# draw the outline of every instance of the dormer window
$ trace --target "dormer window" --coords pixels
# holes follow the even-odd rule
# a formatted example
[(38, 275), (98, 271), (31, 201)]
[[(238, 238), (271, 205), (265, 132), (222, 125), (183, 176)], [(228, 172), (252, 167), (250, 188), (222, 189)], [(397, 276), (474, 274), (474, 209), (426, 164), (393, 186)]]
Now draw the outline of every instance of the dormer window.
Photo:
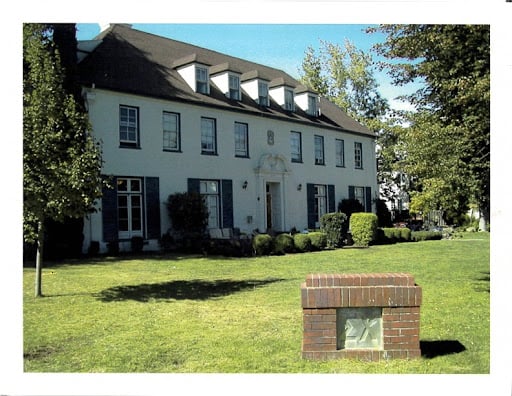
[(316, 96), (308, 95), (308, 107), (307, 112), (309, 115), (316, 116), (318, 115), (318, 101)]
[(208, 76), (208, 71), (207, 67), (196, 65), (196, 92), (200, 93), (207, 94), (209, 93)]
[(240, 100), (241, 97), (240, 92), (240, 79), (239, 75), (229, 74), (229, 98), (235, 100)]
[(285, 88), (284, 93), (284, 109), (288, 111), (294, 111), (294, 94), (292, 89), (290, 88)]
[(269, 105), (269, 98), (268, 83), (267, 83), (263, 81), (259, 81), (258, 84), (258, 105), (268, 107)]

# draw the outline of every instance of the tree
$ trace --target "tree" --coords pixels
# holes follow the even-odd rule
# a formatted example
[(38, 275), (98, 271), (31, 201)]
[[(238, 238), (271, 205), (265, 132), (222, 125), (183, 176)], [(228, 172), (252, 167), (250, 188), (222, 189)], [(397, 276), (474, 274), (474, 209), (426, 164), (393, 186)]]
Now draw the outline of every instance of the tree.
[(61, 52), (53, 39), (53, 34), (60, 29), (52, 25), (40, 24), (24, 24), (23, 29), (23, 144), (24, 238), (27, 243), (37, 242), (35, 296), (42, 296), (41, 276), (45, 233), (44, 224), (48, 220), (62, 221), (69, 217), (76, 218), (82, 217), (93, 209), (95, 200), (101, 197), (102, 183), (101, 173), (102, 161), (100, 146), (91, 135), (88, 120), (82, 104), (78, 100), (61, 62)]
[(460, 212), (466, 210), (470, 202), (477, 202), (486, 223), (489, 219), (490, 207), (490, 27), (486, 25), (383, 25), (369, 31), (380, 31), (387, 35), (385, 42), (376, 46), (377, 52), (389, 60), (383, 64), (398, 86), (421, 80), (424, 86), (408, 98), (417, 110), (415, 114), (409, 113), (404, 117), (412, 126), (400, 137), (406, 154), (400, 165), (406, 167), (418, 181), (416, 189), (412, 195), (412, 207), (424, 210), (434, 207)]
[(402, 129), (397, 119), (391, 111), (386, 99), (379, 93), (379, 85), (375, 76), (375, 64), (370, 54), (358, 49), (348, 39), (342, 45), (321, 41), (320, 49), (318, 55), (312, 47), (307, 48), (302, 64), (301, 82), (336, 104), (352, 117), (375, 133), (377, 137), (377, 173), (378, 181), (386, 198), (393, 199), (398, 190), (392, 187), (397, 184), (397, 174), (393, 167), (400, 157), (396, 151), (397, 133)]

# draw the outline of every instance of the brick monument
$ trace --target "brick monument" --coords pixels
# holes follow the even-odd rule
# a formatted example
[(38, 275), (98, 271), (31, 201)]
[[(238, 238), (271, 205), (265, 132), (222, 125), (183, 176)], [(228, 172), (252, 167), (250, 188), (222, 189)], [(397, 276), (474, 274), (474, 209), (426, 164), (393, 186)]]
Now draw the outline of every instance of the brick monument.
[(419, 336), (420, 328), (420, 308), (422, 297), (422, 291), (411, 275), (402, 273), (385, 273), (381, 274), (309, 274), (301, 287), (301, 297), (303, 312), (303, 335), (302, 358), (319, 360), (339, 358), (354, 358), (371, 361), (378, 361), (382, 359), (407, 358), (416, 358), (421, 356)]

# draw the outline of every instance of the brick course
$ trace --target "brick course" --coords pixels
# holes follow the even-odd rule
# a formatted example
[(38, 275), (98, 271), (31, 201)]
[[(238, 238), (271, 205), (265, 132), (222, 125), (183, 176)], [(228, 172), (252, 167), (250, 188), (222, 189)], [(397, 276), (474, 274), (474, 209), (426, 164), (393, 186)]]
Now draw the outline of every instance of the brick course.
[[(422, 300), (422, 288), (415, 284), (414, 279), (409, 273), (381, 273), (379, 274), (309, 274), (301, 287), (301, 299), (303, 310), (303, 335), (302, 354), (303, 358), (319, 360), (339, 358), (353, 358), (372, 361), (384, 359), (404, 358), (408, 359), (421, 357), (419, 338), (420, 324), (420, 308)], [(337, 342), (337, 311), (341, 308), (363, 308), (366, 307), (382, 308), (382, 348), (338, 349)]]

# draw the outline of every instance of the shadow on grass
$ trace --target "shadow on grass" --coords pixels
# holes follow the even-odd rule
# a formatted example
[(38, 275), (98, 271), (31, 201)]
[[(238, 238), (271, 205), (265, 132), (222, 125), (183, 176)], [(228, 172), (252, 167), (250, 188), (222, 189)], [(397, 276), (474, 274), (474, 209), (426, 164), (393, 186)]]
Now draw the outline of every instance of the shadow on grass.
[(489, 293), (490, 293), (490, 272), (486, 271), (488, 272), (481, 272), (482, 276), (477, 279), (478, 284), (477, 282), (475, 289), (478, 291), (485, 291)]
[(430, 359), (437, 357), (442, 356), (459, 353), (465, 351), (466, 349), (463, 344), (456, 340), (441, 340), (437, 341), (420, 341), (421, 356), (425, 358)]
[(262, 280), (214, 280), (210, 281), (206, 280), (187, 280), (173, 281), (161, 283), (119, 286), (106, 289), (95, 296), (99, 299), (104, 302), (131, 300), (142, 302), (147, 302), (152, 299), (165, 300), (205, 300), (222, 297), (239, 292), (247, 290), (253, 290), (259, 287), (284, 280), (284, 279), (269, 278)]

